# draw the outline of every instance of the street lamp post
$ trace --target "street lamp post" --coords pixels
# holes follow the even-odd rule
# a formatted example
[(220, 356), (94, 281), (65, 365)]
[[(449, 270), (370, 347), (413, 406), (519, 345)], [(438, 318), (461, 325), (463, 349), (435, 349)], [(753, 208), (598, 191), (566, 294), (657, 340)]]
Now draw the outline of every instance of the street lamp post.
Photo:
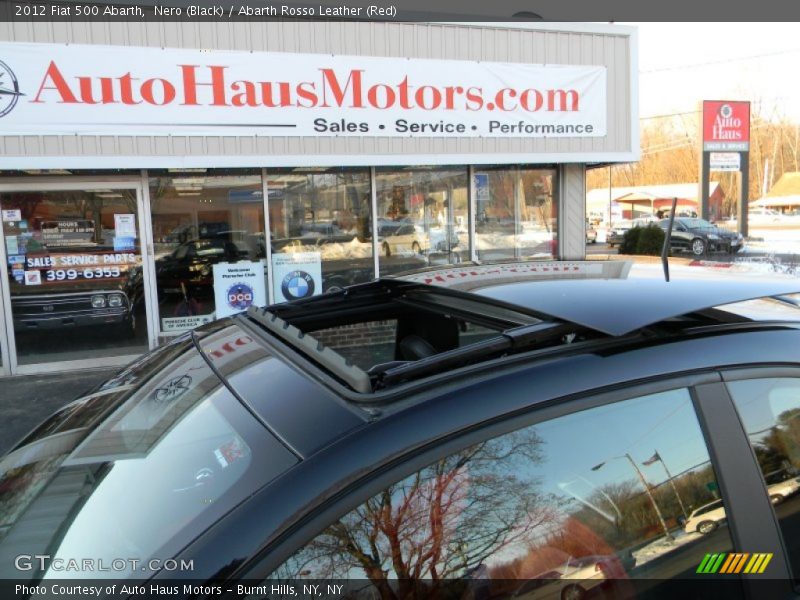
[[(659, 507), (643, 474), (628, 452), (622, 456), (612, 457), (613, 458), (626, 458), (636, 473), (656, 513), (665, 535), (665, 539), (668, 541), (672, 541), (674, 539), (670, 533)], [(591, 468), (592, 471), (597, 471), (607, 463), (603, 462)]]

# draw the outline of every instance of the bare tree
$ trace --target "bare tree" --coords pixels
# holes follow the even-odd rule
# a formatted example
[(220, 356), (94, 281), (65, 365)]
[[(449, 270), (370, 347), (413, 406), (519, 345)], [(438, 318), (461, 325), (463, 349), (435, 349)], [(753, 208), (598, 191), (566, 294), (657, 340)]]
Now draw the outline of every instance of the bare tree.
[(379, 493), (329, 527), (271, 575), (278, 578), (368, 578), (382, 598), (435, 597), (447, 580), (464, 576), (504, 550), (511, 552), (513, 546), (526, 547), (555, 522), (554, 499), (538, 490), (540, 482), (531, 475), (531, 466), (539, 462), (541, 439), (530, 428), (476, 445), (439, 461)]

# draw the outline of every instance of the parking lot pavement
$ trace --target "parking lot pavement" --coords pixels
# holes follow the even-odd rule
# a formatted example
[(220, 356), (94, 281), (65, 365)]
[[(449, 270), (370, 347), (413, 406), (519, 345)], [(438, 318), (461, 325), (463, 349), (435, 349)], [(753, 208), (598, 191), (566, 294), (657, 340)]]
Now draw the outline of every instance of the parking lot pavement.
[(75, 373), (66, 373), (0, 378), (0, 453), (0, 457), (6, 452), (23, 436), (59, 408), (93, 388), (120, 369), (88, 369)]

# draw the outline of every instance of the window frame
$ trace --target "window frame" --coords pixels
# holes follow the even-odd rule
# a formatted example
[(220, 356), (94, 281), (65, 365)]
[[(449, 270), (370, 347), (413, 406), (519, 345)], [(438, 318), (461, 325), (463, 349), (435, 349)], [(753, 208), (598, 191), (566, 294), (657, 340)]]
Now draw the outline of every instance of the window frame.
[(796, 593), (800, 588), (800, 583), (793, 583), (800, 580), (800, 572), (793, 574), (791, 565), (783, 534), (774, 507), (770, 501), (767, 486), (757, 460), (755, 452), (747, 436), (746, 429), (728, 389), (726, 384), (730, 382), (753, 380), (784, 378), (797, 379), (800, 383), (800, 367), (767, 365), (725, 369), (721, 371), (723, 390), (731, 409), (737, 417), (750, 459), (758, 475), (759, 486), (751, 486), (755, 491), (754, 495), (758, 497), (756, 501), (761, 505), (768, 504), (770, 508), (768, 522), (773, 526), (777, 533), (780, 553), (772, 549), (777, 546), (770, 546), (770, 550), (774, 552), (773, 562), (782, 558), (780, 565), (785, 568), (785, 574), (781, 575)]
[[(742, 487), (753, 490), (753, 477), (761, 477), (754, 456), (751, 465), (743, 467), (732, 460), (719, 461), (720, 452), (730, 452), (732, 447), (738, 447), (738, 452), (752, 452), (744, 430), (721, 443), (713, 440), (714, 430), (728, 423), (719, 417), (720, 409), (719, 387), (724, 389), (719, 371), (707, 371), (693, 374), (678, 374), (659, 379), (638, 383), (609, 391), (601, 388), (576, 395), (554, 398), (511, 414), (501, 415), (485, 424), (461, 430), (442, 437), (423, 448), (410, 447), (386, 464), (377, 463), (369, 473), (349, 482), (337, 493), (306, 509), (304, 514), (265, 541), (260, 552), (252, 557), (235, 573), (233, 578), (264, 579), (301, 547), (309, 542), (335, 520), (346, 514), (388, 486), (396, 483), (436, 461), (485, 440), (501, 436), (526, 427), (582, 411), (657, 393), (683, 388), (689, 392), (708, 453), (716, 474), (722, 501), (730, 515), (729, 528), (734, 549), (752, 552), (773, 551), (776, 573), (789, 572), (776, 519), (772, 521), (772, 527), (764, 527), (763, 520), (774, 513), (765, 495), (766, 505), (748, 497), (740, 500), (731, 494)], [(755, 528), (741, 528), (734, 522), (742, 517), (760, 524)], [(729, 417), (734, 403), (727, 397), (729, 411), (721, 411)], [(276, 496), (281, 496), (281, 490), (276, 490)]]

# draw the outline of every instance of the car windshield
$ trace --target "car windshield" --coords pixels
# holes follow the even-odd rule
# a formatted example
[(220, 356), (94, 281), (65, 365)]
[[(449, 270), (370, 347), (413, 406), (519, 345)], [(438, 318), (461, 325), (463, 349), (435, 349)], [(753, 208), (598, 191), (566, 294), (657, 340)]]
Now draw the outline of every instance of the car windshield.
[(160, 568), (161, 561), (174, 557), (188, 542), (235, 506), (297, 460), (278, 440), (271, 436), (231, 394), (190, 343), (152, 378), (134, 388), (112, 385), (69, 407), (69, 418), (57, 418), (51, 426), (40, 430), (0, 461), (0, 557), (49, 554), (51, 560), (20, 572), (12, 559), (0, 561), (0, 577), (28, 577), (30, 581), (69, 576), (69, 561), (91, 557), (108, 565), (119, 559), (118, 566), (105, 572), (91, 571), (95, 577), (143, 577)]

